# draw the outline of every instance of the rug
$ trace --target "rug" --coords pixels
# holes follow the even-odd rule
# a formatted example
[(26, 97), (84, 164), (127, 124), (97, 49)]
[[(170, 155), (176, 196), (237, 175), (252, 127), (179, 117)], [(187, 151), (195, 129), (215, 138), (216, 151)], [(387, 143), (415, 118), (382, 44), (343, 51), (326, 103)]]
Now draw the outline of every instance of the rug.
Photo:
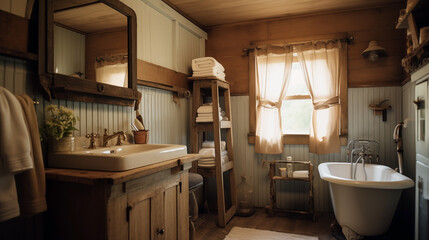
[(246, 228), (237, 227), (233, 227), (229, 233), (224, 239), (225, 240), (318, 240), (318, 237), (286, 233), (271, 231)]

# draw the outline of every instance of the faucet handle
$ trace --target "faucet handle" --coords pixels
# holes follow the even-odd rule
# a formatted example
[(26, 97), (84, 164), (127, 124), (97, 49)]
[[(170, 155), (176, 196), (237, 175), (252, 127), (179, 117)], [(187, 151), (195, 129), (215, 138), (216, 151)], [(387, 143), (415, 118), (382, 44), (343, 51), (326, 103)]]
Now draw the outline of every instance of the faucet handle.
[(91, 149), (95, 149), (96, 147), (95, 142), (95, 138), (99, 138), (101, 136), (97, 133), (98, 134), (90, 133), (92, 134), (88, 134), (84, 137), (89, 138), (90, 138), (90, 144), (88, 148)]
[(126, 133), (127, 132), (121, 131), (119, 132), (115, 132), (114, 135), (118, 134), (117, 135), (117, 141), (116, 145), (119, 146), (123, 144), (122, 140), (123, 142), (123, 140), (127, 140)]

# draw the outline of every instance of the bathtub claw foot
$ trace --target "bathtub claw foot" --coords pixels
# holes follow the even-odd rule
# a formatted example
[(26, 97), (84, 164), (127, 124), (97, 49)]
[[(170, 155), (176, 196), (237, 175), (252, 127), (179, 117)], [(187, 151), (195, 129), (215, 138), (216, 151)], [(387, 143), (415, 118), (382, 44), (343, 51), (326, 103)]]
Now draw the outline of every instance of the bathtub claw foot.
[(351, 229), (346, 226), (342, 226), (342, 231), (347, 240), (357, 240), (364, 239), (364, 237), (358, 234)]

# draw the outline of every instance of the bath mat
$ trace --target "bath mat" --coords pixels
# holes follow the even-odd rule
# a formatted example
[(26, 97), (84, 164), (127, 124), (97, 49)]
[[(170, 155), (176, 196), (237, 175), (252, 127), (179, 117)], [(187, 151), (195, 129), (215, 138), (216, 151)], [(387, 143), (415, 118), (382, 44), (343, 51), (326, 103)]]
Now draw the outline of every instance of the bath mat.
[(224, 239), (225, 240), (318, 240), (319, 238), (317, 237), (302, 235), (286, 233), (271, 231), (246, 228), (237, 227), (233, 227), (229, 233)]

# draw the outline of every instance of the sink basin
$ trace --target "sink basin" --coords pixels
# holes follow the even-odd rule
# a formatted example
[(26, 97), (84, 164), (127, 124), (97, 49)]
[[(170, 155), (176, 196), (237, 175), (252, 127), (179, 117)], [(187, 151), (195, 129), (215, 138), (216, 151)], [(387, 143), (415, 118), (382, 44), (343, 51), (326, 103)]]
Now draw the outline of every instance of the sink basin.
[(66, 152), (50, 153), (48, 159), (48, 167), (83, 169), (109, 171), (124, 171), (176, 158), (179, 158), (187, 155), (187, 147), (184, 145), (158, 144), (131, 144), (129, 145), (115, 146), (93, 149), (84, 149), (72, 152)]

